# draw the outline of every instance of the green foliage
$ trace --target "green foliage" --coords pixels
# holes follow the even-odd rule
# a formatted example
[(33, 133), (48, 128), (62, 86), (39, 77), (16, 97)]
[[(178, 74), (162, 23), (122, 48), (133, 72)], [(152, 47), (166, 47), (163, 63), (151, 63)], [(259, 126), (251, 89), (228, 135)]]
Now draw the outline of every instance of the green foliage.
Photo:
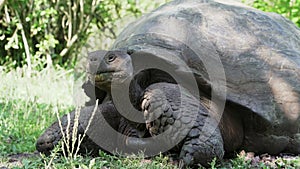
[[(37, 138), (43, 130), (44, 130), (45, 126), (49, 126), (56, 118), (56, 114), (52, 112), (58, 108), (56, 106), (45, 104), (37, 104), (29, 101), (17, 100), (13, 100), (5, 102), (0, 102), (0, 156), (10, 154), (25, 152), (31, 152), (35, 151), (35, 143)], [(60, 112), (64, 114), (70, 111), (70, 108)]]
[[(145, 0), (138, 1), (134, 0), (126, 0), (122, 1), (118, 0), (78, 0), (70, 1), (54, 0), (50, 1), (46, 0), (4, 0), (0, 2), (0, 49), (0, 65), (4, 65), (13, 68), (26, 65), (30, 68), (42, 69), (53, 64), (58, 64), (62, 66), (74, 66), (80, 53), (81, 49), (85, 44), (91, 32), (95, 32), (94, 27), (98, 27), (97, 33), (101, 34), (112, 39), (116, 38), (116, 33), (118, 29), (123, 29), (119, 26), (117, 21), (129, 15), (133, 15), (136, 17), (154, 8), (163, 3), (169, 0), (155, 0), (146, 2)], [(275, 12), (279, 13), (293, 21), (296, 25), (300, 27), (300, 0), (254, 0), (252, 4), (255, 8), (270, 12)]]
[(251, 165), (251, 160), (244, 159), (246, 158), (243, 156), (239, 156), (238, 154), (238, 157), (234, 159), (230, 160), (232, 167), (237, 168), (235, 169), (239, 169), (239, 168), (241, 169), (250, 168), (248, 169), (252, 168)]
[(71, 78), (72, 72), (61, 69), (54, 70), (50, 69), (39, 72), (33, 71), (31, 77), (23, 76), (27, 73), (25, 68), (13, 70), (7, 73), (0, 68), (0, 77), (1, 81), (0, 86), (0, 145), (0, 156), (10, 154), (24, 152), (33, 152), (35, 149), (35, 143), (37, 138), (42, 132), (48, 126), (56, 120), (56, 116), (55, 112), (62, 114), (68, 113), (71, 110), (73, 101), (72, 93), (73, 79)]
[(1, 168), (1, 163), (10, 168), (56, 168), (60, 169), (65, 168), (69, 169), (74, 168), (89, 169), (100, 169), (104, 168), (119, 169), (146, 169), (144, 168), (151, 169), (175, 169), (180, 168), (167, 162), (165, 157), (161, 157), (145, 160), (144, 160), (143, 156), (138, 156), (118, 157), (109, 155), (101, 151), (99, 157), (80, 156), (75, 159), (68, 159), (62, 158), (57, 154), (52, 154), (48, 157), (42, 156), (42, 158), (36, 158), (38, 157), (27, 159), (23, 159), (19, 161), (23, 164), (16, 165), (8, 162), (8, 159), (0, 159), (0, 166)]
[(252, 3), (253, 7), (254, 7), (261, 10), (269, 12), (273, 12), (281, 14), (292, 21), (293, 22), (299, 27), (300, 27), (300, 0), (254, 0), (253, 5)]
[(128, 0), (123, 1), (115, 0), (104, 1), (96, 0), (79, 0), (69, 1), (55, 0), (51, 1), (45, 0), (5, 0), (0, 6), (0, 48), (5, 50), (0, 50), (0, 64), (12, 67), (17, 67), (25, 65), (41, 70), (43, 68), (53, 64), (59, 64), (64, 66), (69, 65), (73, 65), (77, 60), (78, 54), (85, 43), (91, 31), (91, 24), (97, 25), (102, 32), (106, 32), (108, 36), (116, 37), (115, 32), (116, 27), (115, 22), (118, 19), (123, 17), (128, 14), (140, 15), (141, 11), (136, 7), (136, 1)]

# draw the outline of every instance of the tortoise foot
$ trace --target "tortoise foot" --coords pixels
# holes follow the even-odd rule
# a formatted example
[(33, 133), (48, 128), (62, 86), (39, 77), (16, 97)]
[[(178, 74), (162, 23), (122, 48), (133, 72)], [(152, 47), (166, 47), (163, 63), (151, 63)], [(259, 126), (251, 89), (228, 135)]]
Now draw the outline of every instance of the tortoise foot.
[(297, 155), (300, 154), (300, 133), (295, 134), (292, 138), (290, 138), (288, 146), (286, 148), (285, 152), (295, 154)]
[(150, 86), (145, 91), (142, 103), (142, 111), (143, 109), (147, 127), (152, 136), (156, 136), (161, 134), (165, 135), (164, 144), (170, 145), (171, 144), (175, 146), (169, 151), (174, 151), (180, 154), (179, 159), (187, 166), (191, 166), (198, 164), (205, 166), (215, 158), (222, 159), (224, 154), (223, 140), (217, 122), (213, 117), (205, 104), (200, 102), (185, 89), (176, 84), (162, 83), (158, 83)]
[(59, 142), (62, 138), (63, 136), (64, 135), (60, 132), (63, 131), (65, 132), (69, 122), (69, 131), (72, 131), (73, 126), (74, 122), (74, 117), (75, 113), (73, 110), (69, 115), (71, 120), (72, 121), (68, 122), (68, 115), (65, 115), (60, 119), (62, 128), (61, 130), (60, 126), (59, 121), (54, 122), (38, 139), (36, 145), (36, 149), (40, 152), (46, 155), (50, 155), (52, 150), (54, 149), (54, 148)]

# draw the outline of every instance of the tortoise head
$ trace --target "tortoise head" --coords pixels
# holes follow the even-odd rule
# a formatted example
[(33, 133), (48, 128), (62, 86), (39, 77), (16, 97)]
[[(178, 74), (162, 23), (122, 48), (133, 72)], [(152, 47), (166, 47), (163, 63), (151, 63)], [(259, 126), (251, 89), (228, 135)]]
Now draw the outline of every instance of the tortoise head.
[(96, 51), (89, 54), (88, 61), (87, 71), (89, 80), (98, 88), (106, 91), (110, 90), (112, 84), (113, 85), (120, 85), (126, 81), (126, 80), (130, 80), (133, 74), (133, 68), (130, 55), (125, 51)]

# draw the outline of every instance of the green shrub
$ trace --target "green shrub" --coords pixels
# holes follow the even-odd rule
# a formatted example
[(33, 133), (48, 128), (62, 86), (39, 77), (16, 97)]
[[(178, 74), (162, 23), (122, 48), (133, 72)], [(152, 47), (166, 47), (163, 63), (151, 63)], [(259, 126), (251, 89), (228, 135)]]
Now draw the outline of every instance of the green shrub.
[[(81, 50), (92, 30), (91, 26), (97, 26), (103, 35), (108, 36), (112, 38), (116, 37), (117, 20), (127, 15), (132, 15), (137, 16), (169, 0), (154, 0), (150, 2), (143, 0), (139, 1), (133, 0), (106, 0), (102, 1), (98, 0), (78, 0), (70, 1), (54, 0), (50, 1), (46, 0), (0, 0), (0, 49), (0, 65), (4, 65), (13, 68), (26, 65), (30, 68), (36, 68), (40, 70), (47, 66), (54, 64), (58, 64), (62, 66), (74, 66)], [(252, 6), (265, 11), (279, 13), (291, 20), (300, 27), (300, 0), (243, 0), (246, 1), (252, 1)]]
[(292, 21), (293, 22), (299, 27), (300, 27), (300, 0), (254, 0), (252, 4), (252, 6), (258, 9), (268, 12), (273, 12), (281, 14)]
[(72, 1), (52, 0), (4, 0), (0, 2), (0, 48), (3, 50), (0, 50), (0, 65), (15, 67), (27, 65), (26, 66), (40, 69), (53, 64), (59, 64), (64, 66), (74, 65), (77, 59), (78, 54), (81, 48), (85, 43), (91, 31), (91, 24), (95, 25), (109, 36), (116, 37), (114, 32), (116, 26), (114, 21), (128, 14), (138, 15), (142, 12), (136, 6), (136, 1), (128, 0), (123, 1), (115, 0), (102, 1), (96, 0), (76, 0)]

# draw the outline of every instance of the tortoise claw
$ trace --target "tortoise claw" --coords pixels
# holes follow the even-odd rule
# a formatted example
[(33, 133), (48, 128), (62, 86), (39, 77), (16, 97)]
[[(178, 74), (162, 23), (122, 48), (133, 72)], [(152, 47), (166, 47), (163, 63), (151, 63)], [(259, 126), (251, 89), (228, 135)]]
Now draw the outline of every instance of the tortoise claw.
[[(61, 138), (62, 137), (57, 136), (56, 138), (55, 135), (53, 133), (60, 133), (60, 131), (52, 131), (52, 132), (48, 130), (42, 135), (38, 138), (36, 145), (36, 149), (40, 152), (44, 153), (45, 155), (49, 155), (51, 154), (51, 150), (56, 146)], [(59, 134), (55, 134), (57, 135)]]

